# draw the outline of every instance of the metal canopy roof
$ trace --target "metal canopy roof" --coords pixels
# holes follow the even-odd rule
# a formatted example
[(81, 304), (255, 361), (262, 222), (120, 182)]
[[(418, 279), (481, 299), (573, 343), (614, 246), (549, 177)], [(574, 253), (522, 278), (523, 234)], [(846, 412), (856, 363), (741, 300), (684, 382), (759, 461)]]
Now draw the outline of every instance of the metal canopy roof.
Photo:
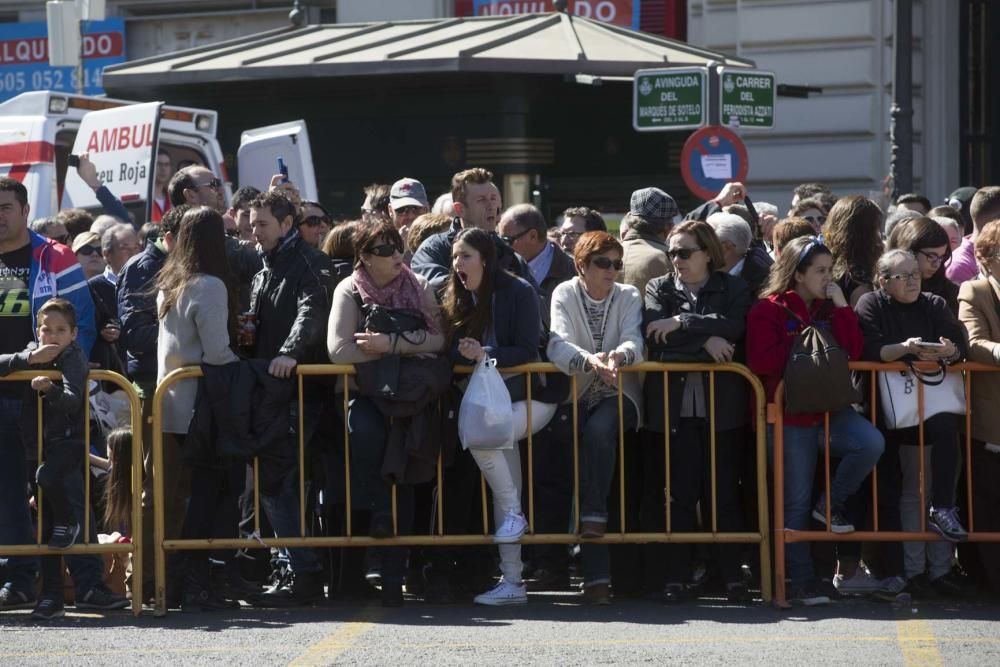
[(104, 69), (104, 84), (109, 89), (131, 86), (147, 87), (210, 82), (419, 73), (474, 72), (572, 75), (583, 73), (601, 76), (631, 76), (639, 68), (704, 65), (714, 61), (728, 66), (752, 67), (754, 62), (691, 46), (685, 43), (561, 13), (540, 14), (307, 26), (282, 28), (217, 44), (130, 62)]

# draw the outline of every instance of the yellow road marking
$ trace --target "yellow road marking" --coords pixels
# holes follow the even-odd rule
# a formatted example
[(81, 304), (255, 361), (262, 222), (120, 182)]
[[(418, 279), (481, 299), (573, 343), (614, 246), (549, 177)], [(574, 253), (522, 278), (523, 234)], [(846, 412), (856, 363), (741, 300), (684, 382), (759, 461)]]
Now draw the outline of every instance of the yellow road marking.
[(936, 667), (944, 664), (931, 625), (927, 620), (915, 619), (897, 621), (896, 625), (899, 644), (907, 667)]
[(291, 662), (289, 667), (305, 667), (330, 664), (340, 654), (349, 649), (360, 636), (377, 625), (384, 615), (384, 610), (380, 607), (367, 607), (353, 620), (341, 624), (334, 632), (310, 647), (303, 653)]

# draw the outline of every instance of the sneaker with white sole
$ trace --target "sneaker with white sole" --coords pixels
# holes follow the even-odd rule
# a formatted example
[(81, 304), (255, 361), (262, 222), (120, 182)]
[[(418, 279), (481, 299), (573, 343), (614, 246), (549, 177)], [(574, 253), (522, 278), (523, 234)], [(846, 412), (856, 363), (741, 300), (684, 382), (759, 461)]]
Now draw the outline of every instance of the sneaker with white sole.
[[(855, 526), (846, 519), (841, 511), (834, 507), (831, 511), (830, 522), (830, 531), (837, 534), (845, 534), (855, 532)], [(821, 524), (826, 525), (826, 506), (825, 499), (821, 498), (812, 511), (812, 517)]]
[(499, 583), (492, 589), (475, 597), (474, 604), (493, 606), (518, 605), (527, 603), (526, 587), (523, 583), (519, 584), (514, 584), (502, 578)]
[(841, 594), (865, 594), (872, 593), (880, 589), (881, 582), (872, 575), (862, 564), (851, 577), (846, 577), (838, 574), (833, 581), (834, 585)]
[(966, 530), (962, 525), (959, 519), (957, 507), (950, 507), (940, 508), (930, 507), (927, 525), (929, 529), (939, 534), (947, 540), (953, 542), (964, 542), (968, 540), (968, 534)]
[(513, 543), (518, 541), (524, 534), (528, 526), (528, 524), (523, 514), (517, 513), (507, 513), (503, 522), (496, 531), (494, 538), (494, 543)]

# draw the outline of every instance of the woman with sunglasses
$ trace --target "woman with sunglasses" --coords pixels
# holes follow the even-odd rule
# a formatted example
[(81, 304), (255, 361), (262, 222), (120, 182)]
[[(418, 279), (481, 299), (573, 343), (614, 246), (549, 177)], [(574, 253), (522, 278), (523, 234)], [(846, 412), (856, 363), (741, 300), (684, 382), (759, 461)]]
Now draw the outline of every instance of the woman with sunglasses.
[[(747, 282), (725, 272), (722, 246), (711, 225), (701, 221), (688, 221), (674, 227), (667, 241), (673, 272), (649, 282), (646, 288), (644, 322), (649, 358), (658, 362), (743, 362), (746, 319), (753, 299)], [(704, 522), (709, 523), (714, 502), (718, 531), (733, 532), (743, 530), (740, 482), (742, 472), (749, 399), (745, 380), (732, 373), (715, 374), (715, 405), (709, 405), (710, 381), (707, 373), (689, 372), (669, 374), (671, 520), (673, 532), (697, 532), (699, 502)], [(658, 532), (665, 530), (664, 506), (664, 374), (649, 373), (645, 381), (646, 417), (642, 438), (644, 480), (643, 531)], [(667, 566), (663, 602), (679, 602), (686, 597), (685, 583), (691, 580), (692, 545), (649, 546), (648, 550)], [(719, 546), (719, 560), (729, 599), (736, 601), (749, 600), (749, 592), (741, 571), (740, 546)], [(712, 495), (711, 428), (715, 428), (716, 464), (716, 494)]]
[[(859, 360), (865, 342), (858, 319), (833, 277), (833, 255), (816, 237), (801, 237), (789, 242), (772, 268), (770, 278), (762, 293), (762, 299), (751, 308), (747, 322), (747, 364), (761, 379), (770, 403), (783, 378), (786, 364), (798, 334), (808, 325), (829, 329), (850, 360)], [(821, 523), (826, 523), (826, 493), (814, 490), (816, 463), (824, 448), (824, 413), (793, 414), (786, 412), (783, 416), (784, 505), (785, 529), (804, 530), (810, 528), (810, 517)], [(884, 446), (883, 437), (873, 425), (851, 407), (829, 414), (831, 456), (841, 459), (831, 482), (831, 531), (839, 533), (853, 532), (854, 526), (845, 515), (845, 503), (856, 492), (881, 456)], [(786, 574), (791, 580), (788, 597), (795, 605), (827, 604), (837, 594), (827, 582), (816, 577), (808, 543), (796, 543), (785, 546)], [(773, 429), (769, 425), (768, 447), (773, 445)]]
[(952, 253), (948, 232), (940, 224), (928, 217), (921, 217), (904, 221), (895, 227), (889, 237), (887, 250), (897, 249), (909, 252), (916, 258), (921, 276), (920, 290), (943, 298), (950, 309), (957, 318), (959, 286), (948, 279), (946, 275), (946, 268), (950, 264)]
[[(643, 346), (641, 330), (642, 304), (637, 288), (615, 282), (622, 267), (623, 248), (619, 241), (605, 232), (588, 232), (581, 235), (574, 249), (574, 260), (579, 275), (557, 286), (552, 296), (550, 341), (547, 350), (549, 358), (564, 373), (578, 376), (575, 399), (578, 405), (578, 419), (580, 474), (579, 504), (584, 574), (583, 599), (592, 604), (610, 604), (610, 561), (608, 545), (587, 543), (588, 539), (604, 537), (608, 521), (608, 497), (613, 484), (619, 443), (619, 418), (623, 429), (636, 429), (640, 423), (642, 396), (638, 373), (618, 373), (621, 368), (643, 361)], [(621, 416), (618, 409), (618, 388), (620, 382), (624, 396)]]
[[(466, 227), (457, 234), (452, 245), (452, 266), (443, 301), (452, 359), (457, 364), (479, 363), (485, 358), (495, 359), (500, 369), (538, 361), (542, 330), (538, 294), (529, 283), (500, 268), (494, 239), (484, 230)], [(474, 603), (495, 606), (527, 603), (526, 589), (522, 580), (521, 547), (517, 543), (528, 527), (520, 502), (522, 487), (519, 441), (527, 435), (527, 393), (524, 375), (516, 374), (504, 378), (513, 404), (514, 440), (511, 447), (491, 450), (468, 449), (492, 491), (495, 526), (494, 541), (499, 544), (501, 579), (494, 588), (475, 597)], [(543, 429), (555, 411), (555, 406), (532, 400), (532, 433)]]
[[(425, 279), (414, 274), (403, 262), (403, 242), (394, 226), (388, 220), (358, 226), (355, 238), (355, 270), (350, 278), (342, 280), (335, 289), (329, 321), (327, 342), (330, 360), (336, 364), (361, 364), (378, 360), (388, 354), (411, 355), (437, 355), (443, 350), (444, 342), (440, 312), (434, 293)], [(392, 505), (392, 486), (383, 479), (382, 470), (389, 435), (388, 418), (371, 398), (359, 394), (357, 384), (351, 379), (347, 414), (340, 415), (347, 421), (350, 438), (352, 507), (371, 511), (369, 534), (377, 539), (393, 536)], [(365, 306), (374, 305), (423, 314), (425, 329), (398, 335), (364, 330), (361, 302)], [(405, 548), (382, 548), (382, 605), (397, 606), (402, 604), (402, 584), (406, 555)], [(397, 485), (397, 534), (408, 535), (412, 527), (412, 485)], [(343, 458), (334, 454), (330, 460), (331, 480), (343, 480)], [(339, 410), (343, 410), (343, 395), (340, 391), (334, 400)]]
[[(965, 329), (942, 298), (922, 290), (923, 267), (913, 253), (895, 248), (879, 258), (876, 268), (877, 290), (862, 297), (856, 308), (865, 339), (863, 359), (876, 362), (931, 361), (952, 364), (965, 358), (968, 348)], [(882, 417), (884, 410), (878, 409), (879, 421), (885, 433), (886, 449), (878, 468), (879, 515), (886, 530), (920, 531), (922, 513), (927, 512), (926, 527), (952, 542), (965, 541), (967, 534), (959, 519), (955, 495), (961, 457), (958, 439), (961, 416), (944, 412), (934, 414), (923, 421), (924, 451), (924, 476), (929, 508), (921, 507), (919, 427), (887, 430)], [(935, 592), (948, 595), (960, 594), (961, 586), (951, 573), (954, 546), (945, 542), (907, 542), (900, 545), (885, 545), (886, 562), (897, 581), (885, 583), (889, 593), (899, 593), (906, 587), (915, 598)], [(922, 218), (938, 229), (947, 248), (947, 234), (933, 221)]]

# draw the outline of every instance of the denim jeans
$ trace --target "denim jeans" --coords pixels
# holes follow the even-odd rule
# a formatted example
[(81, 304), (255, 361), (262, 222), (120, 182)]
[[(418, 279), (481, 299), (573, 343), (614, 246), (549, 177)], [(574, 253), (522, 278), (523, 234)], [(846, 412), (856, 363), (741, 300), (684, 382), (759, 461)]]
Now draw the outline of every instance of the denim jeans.
[[(619, 439), (618, 401), (616, 396), (601, 400), (592, 410), (581, 410), (579, 430), (580, 450), (580, 507), (581, 521), (608, 521), (607, 502), (616, 469)], [(607, 544), (585, 544), (581, 546), (585, 585), (610, 582), (610, 557)], [(623, 402), (622, 426), (624, 430), (634, 429), (638, 420), (635, 406), (626, 398)]]
[[(0, 457), (0, 526), (0, 544), (14, 545), (32, 543), (33, 539), (31, 522), (26, 494), (27, 484), (25, 450), (20, 431), (21, 400), (11, 399), (0, 399)], [(8, 581), (15, 590), (27, 593), (33, 593), (35, 576), (39, 565), (36, 557), (19, 556), (8, 558)]]
[[(27, 482), (25, 452), (20, 427), (21, 400), (0, 398), (0, 462), (0, 544), (30, 544), (35, 540), (26, 496)], [(64, 557), (73, 578), (76, 595), (82, 596), (103, 582), (103, 559), (97, 555), (76, 555)], [(40, 562), (36, 557), (10, 557), (8, 561), (8, 579), (13, 589), (27, 593), (33, 593), (35, 576)], [(84, 507), (83, 480), (81, 474), (67, 477), (65, 481), (73, 513), (82, 526)], [(96, 528), (97, 524), (91, 507), (90, 534), (91, 543), (97, 543)], [(76, 543), (80, 543), (84, 540), (81, 534)]]
[[(261, 506), (272, 526), (277, 537), (300, 537), (300, 522), (298, 488), (298, 468), (296, 467), (286, 477), (277, 495), (268, 495), (262, 492), (260, 496)], [(320, 558), (315, 550), (308, 548), (290, 548), (287, 552), (292, 571), (299, 574), (320, 572), (323, 567)]]
[[(830, 415), (830, 453), (841, 460), (831, 481), (831, 509), (842, 509), (849, 496), (854, 493), (876, 465), (884, 450), (884, 437), (871, 423), (850, 407)], [(817, 461), (824, 448), (824, 426), (820, 424), (810, 427), (784, 425), (784, 497), (785, 528), (792, 530), (809, 530), (814, 496), (814, 481)], [(808, 543), (792, 543), (785, 546), (787, 576), (797, 585), (815, 577)], [(768, 426), (768, 457), (773, 459), (773, 428)]]

